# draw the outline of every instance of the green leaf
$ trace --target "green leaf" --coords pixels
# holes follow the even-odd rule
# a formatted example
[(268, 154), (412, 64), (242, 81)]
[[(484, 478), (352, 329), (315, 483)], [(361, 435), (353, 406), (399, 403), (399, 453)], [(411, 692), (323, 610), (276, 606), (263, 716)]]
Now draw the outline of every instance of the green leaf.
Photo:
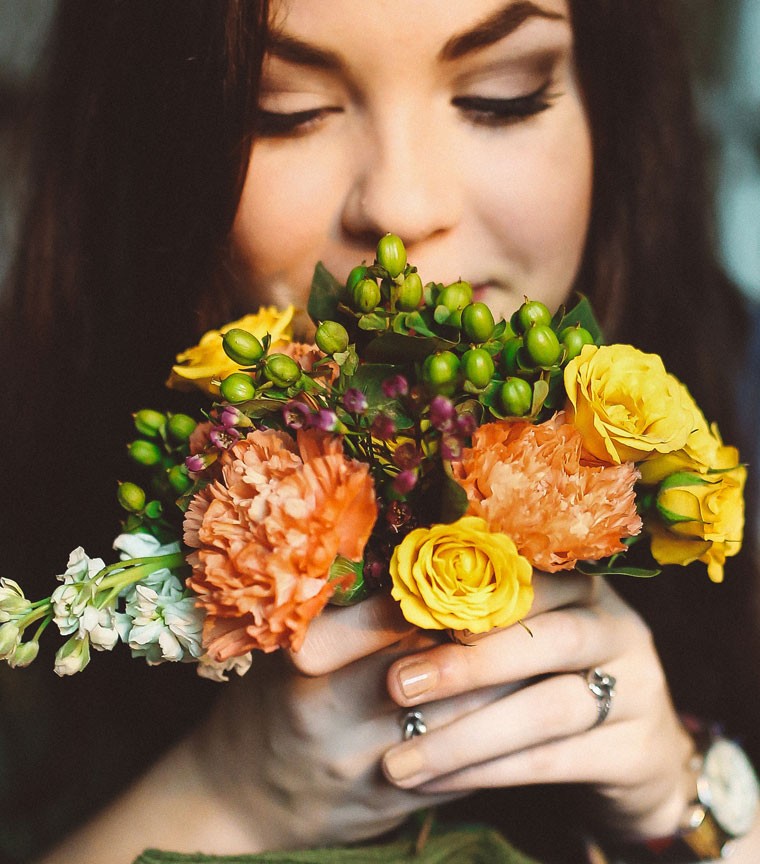
[(571, 326), (579, 325), (589, 331), (596, 345), (604, 344), (604, 337), (600, 326), (596, 318), (589, 300), (585, 295), (579, 294), (579, 302), (569, 311), (562, 315), (555, 328), (558, 332), (566, 327)]
[(448, 320), (451, 313), (449, 309), (444, 305), (437, 305), (434, 310), (434, 319), (437, 324), (445, 324)]
[(390, 332), (384, 332), (368, 343), (364, 352), (364, 358), (371, 362), (379, 362), (400, 363), (420, 361), (433, 352), (451, 348), (455, 343), (438, 336), (434, 337), (412, 336)]
[(308, 313), (314, 322), (335, 318), (339, 301), (345, 287), (326, 269), (322, 262), (318, 262), (314, 271), (307, 307)]
[(363, 315), (358, 319), (358, 328), (365, 331), (385, 331), (387, 327), (387, 323), (388, 319), (385, 313), (372, 312)]
[(464, 515), (467, 510), (469, 503), (465, 490), (454, 480), (447, 474), (442, 472), (440, 486), (439, 490), (440, 494), (440, 520), (444, 523), (452, 523)]
[(533, 398), (531, 406), (531, 416), (536, 416), (541, 409), (549, 393), (549, 385), (542, 377), (533, 383)]
[(407, 329), (414, 330), (417, 335), (435, 338), (437, 334), (431, 330), (428, 322), (420, 311), (414, 311), (406, 314), (405, 321)]
[(635, 567), (633, 566), (618, 566), (611, 562), (607, 563), (603, 562), (578, 562), (575, 567), (576, 570), (586, 575), (598, 575), (602, 576), (613, 575), (619, 575), (630, 576), (638, 578), (650, 578), (659, 574), (662, 570), (656, 569)]

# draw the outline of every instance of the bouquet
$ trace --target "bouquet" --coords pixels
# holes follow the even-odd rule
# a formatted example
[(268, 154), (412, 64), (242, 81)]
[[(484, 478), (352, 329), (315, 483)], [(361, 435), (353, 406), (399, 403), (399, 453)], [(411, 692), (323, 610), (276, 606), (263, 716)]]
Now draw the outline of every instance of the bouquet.
[[(532, 570), (651, 576), (657, 565), (703, 563), (711, 580), (721, 582), (726, 558), (739, 552), (743, 533), (745, 472), (736, 449), (723, 443), (681, 382), (666, 371), (660, 358), (624, 344), (605, 345), (587, 299), (555, 313), (528, 298), (509, 320), (497, 320), (466, 282), (424, 284), (397, 235), (380, 238), (374, 263), (356, 266), (343, 284), (317, 264), (308, 311), (316, 327), (314, 345), (293, 341), (293, 309), (266, 308), (209, 334), (177, 358), (168, 385), (204, 390), (211, 402), (200, 417), (142, 409), (133, 416), (137, 434), (128, 452), (145, 477), (119, 484), (118, 497), (127, 514), (114, 545), (119, 559), (108, 565), (76, 548), (50, 597), (31, 602), (15, 580), (0, 577), (0, 659), (25, 667), (37, 657), (40, 635), (52, 623), (65, 640), (56, 654), (55, 671), (62, 676), (80, 671), (89, 663), (90, 650), (107, 651), (121, 641), (151, 665), (169, 661), (196, 662), (199, 674), (219, 681), (248, 669), (253, 650), (299, 649), (311, 622), (329, 604), (350, 605), (375, 592), (390, 592), (408, 621), (426, 630), (479, 633), (521, 622), (532, 606)], [(629, 548), (646, 537), (648, 561), (631, 563)]]

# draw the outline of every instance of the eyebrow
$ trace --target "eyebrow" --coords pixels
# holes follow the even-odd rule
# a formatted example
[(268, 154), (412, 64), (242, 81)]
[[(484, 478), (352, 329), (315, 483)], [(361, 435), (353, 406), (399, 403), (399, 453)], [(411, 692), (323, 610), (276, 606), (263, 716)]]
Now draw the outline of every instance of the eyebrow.
[(271, 32), (267, 44), (267, 53), (288, 62), (304, 66), (331, 71), (336, 71), (342, 68), (343, 64), (339, 56), (333, 51), (317, 47), (282, 32)]
[(525, 21), (535, 17), (553, 20), (566, 20), (562, 14), (543, 9), (529, 0), (520, 0), (508, 4), (483, 20), (471, 29), (450, 38), (439, 52), (439, 60), (450, 61), (492, 45), (509, 35), (521, 26)]
[[(564, 15), (543, 9), (529, 0), (517, 0), (509, 3), (470, 29), (450, 38), (439, 52), (439, 60), (450, 61), (496, 43), (516, 30), (526, 21), (534, 17), (552, 20), (566, 20)], [(340, 56), (331, 50), (315, 46), (283, 32), (271, 31), (267, 43), (267, 53), (287, 62), (328, 71), (338, 71), (344, 67)]]

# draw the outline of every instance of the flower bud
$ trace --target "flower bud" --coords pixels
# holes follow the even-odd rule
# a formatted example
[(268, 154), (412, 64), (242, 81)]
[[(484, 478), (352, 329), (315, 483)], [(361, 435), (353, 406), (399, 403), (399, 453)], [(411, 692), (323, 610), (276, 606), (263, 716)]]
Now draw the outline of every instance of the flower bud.
[(411, 272), (406, 277), (396, 293), (396, 307), (401, 311), (412, 311), (418, 308), (422, 299), (423, 293), (423, 287), (421, 278), (417, 272)]
[(0, 577), (0, 625), (14, 617), (19, 617), (27, 613), (31, 608), (31, 602), (25, 597), (21, 588), (15, 581), (5, 577)]
[(145, 492), (141, 487), (134, 483), (130, 482), (121, 482), (118, 484), (117, 499), (121, 507), (127, 511), (136, 513), (142, 510), (145, 506), (146, 496)]
[(465, 352), (461, 360), (462, 370), (466, 379), (476, 388), (481, 390), (485, 388), (490, 382), (495, 370), (493, 359), (489, 353), (483, 348), (472, 348)]
[(283, 416), (285, 424), (292, 429), (301, 429), (307, 426), (312, 413), (309, 407), (302, 402), (295, 400), (291, 400), (283, 406)]
[(242, 366), (250, 366), (259, 361), (264, 354), (264, 348), (256, 336), (241, 328), (232, 328), (224, 334), (222, 342), (223, 350), (232, 361)]
[(243, 372), (236, 372), (229, 375), (221, 381), (220, 388), (220, 392), (223, 399), (231, 403), (238, 403), (247, 401), (253, 398), (255, 394), (255, 385), (250, 375)]
[(493, 333), (495, 324), (493, 315), (489, 307), (481, 302), (476, 302), (467, 305), (461, 312), (461, 324), (466, 337), (470, 342), (481, 343), (488, 341)]
[(246, 415), (238, 409), (232, 406), (225, 406), (219, 417), (220, 422), (226, 429), (237, 428), (250, 428), (253, 424), (252, 420)]
[(15, 623), (10, 621), (0, 625), (0, 660), (8, 660), (14, 653), (20, 641), (21, 632)]
[(8, 658), (9, 665), (14, 668), (18, 667), (23, 668), (29, 666), (36, 658), (39, 652), (39, 643), (35, 640), (31, 640), (19, 644), (12, 656)]
[(400, 472), (394, 479), (392, 483), (394, 491), (398, 494), (403, 496), (408, 494), (416, 486), (417, 480), (417, 475), (415, 471), (407, 469)]
[(176, 494), (182, 495), (190, 489), (193, 485), (193, 480), (188, 476), (188, 471), (185, 465), (174, 465), (167, 471), (167, 478), (170, 485)]
[(203, 471), (213, 463), (217, 458), (217, 454), (213, 453), (205, 452), (204, 453), (192, 454), (185, 459), (185, 465), (188, 471), (192, 473), (198, 473)]
[(167, 426), (167, 429), (171, 437), (179, 443), (183, 443), (187, 441), (195, 429), (197, 425), (196, 421), (187, 414), (178, 413), (170, 415)]
[(166, 421), (166, 417), (163, 413), (150, 409), (143, 409), (133, 414), (133, 419), (136, 430), (142, 435), (149, 437), (158, 437)]
[(349, 342), (349, 336), (345, 327), (337, 321), (327, 320), (321, 323), (316, 330), (315, 341), (319, 349), (324, 353), (330, 355), (337, 353), (343, 352), (347, 349)]
[(460, 280), (444, 287), (439, 293), (436, 301), (438, 305), (442, 305), (448, 308), (452, 312), (459, 310), (463, 310), (468, 304), (472, 302), (472, 288), (470, 283), (462, 280)]
[(368, 268), (364, 265), (358, 265), (351, 270), (346, 281), (346, 286), (347, 294), (351, 296), (355, 287), (365, 276)]
[(376, 254), (378, 264), (386, 270), (391, 278), (394, 278), (401, 274), (405, 267), (407, 262), (407, 254), (402, 239), (394, 234), (389, 233), (380, 239), (377, 245)]
[(301, 368), (295, 360), (285, 354), (279, 353), (275, 353), (268, 356), (265, 361), (264, 372), (266, 378), (278, 387), (284, 388), (292, 386), (300, 379), (302, 372)]
[(343, 404), (346, 410), (352, 413), (361, 415), (367, 411), (368, 405), (367, 397), (364, 392), (356, 388), (348, 388), (343, 397)]
[(431, 425), (437, 430), (442, 431), (450, 428), (455, 415), (455, 409), (453, 403), (448, 398), (438, 395), (431, 400), (429, 417)]
[(56, 653), (54, 670), (56, 674), (62, 677), (80, 672), (88, 665), (90, 658), (89, 637), (80, 638), (73, 636), (63, 644)]
[(366, 313), (371, 311), (380, 304), (381, 294), (379, 286), (373, 279), (366, 278), (359, 281), (354, 288), (351, 295), (352, 305), (358, 312)]
[(703, 533), (702, 501), (705, 493), (701, 487), (707, 487), (720, 483), (718, 479), (712, 480), (693, 472), (681, 471), (672, 474), (665, 478), (658, 489), (655, 502), (656, 508), (663, 522), (676, 534), (700, 537)]
[(161, 517), (163, 513), (163, 506), (159, 500), (151, 500), (146, 504), (144, 512), (149, 519), (157, 519)]
[(146, 466), (150, 466), (160, 463), (162, 456), (162, 451), (155, 443), (142, 439), (137, 439), (128, 445), (128, 454), (132, 460), (139, 464)]
[(392, 418), (381, 412), (376, 416), (371, 425), (371, 435), (381, 440), (388, 440), (393, 436), (396, 430), (395, 424)]
[(407, 379), (403, 376), (398, 374), (383, 380), (381, 387), (382, 391), (387, 398), (396, 398), (407, 395), (409, 391), (409, 385)]

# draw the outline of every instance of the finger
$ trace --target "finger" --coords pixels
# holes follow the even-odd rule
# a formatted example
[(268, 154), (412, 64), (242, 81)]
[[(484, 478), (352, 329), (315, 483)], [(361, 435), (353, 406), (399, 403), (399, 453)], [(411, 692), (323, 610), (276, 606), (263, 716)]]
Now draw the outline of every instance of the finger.
[[(597, 600), (601, 583), (601, 579), (574, 571), (571, 571), (557, 575), (534, 571), (532, 582), (534, 590), (534, 600), (529, 613), (525, 616), (526, 621), (551, 610), (569, 606), (590, 606)], [(473, 633), (467, 630), (455, 631), (455, 639), (462, 644), (474, 644), (482, 639), (504, 628), (499, 628), (483, 633)]]
[[(402, 788), (416, 787), (455, 772), (464, 772), (458, 783), (468, 783), (470, 767), (501, 760), (531, 749), (543, 749), (551, 742), (587, 733), (585, 745), (602, 726), (590, 731), (598, 719), (598, 703), (592, 696), (584, 679), (579, 674), (563, 674), (540, 681), (438, 727), (433, 712), (427, 733), (390, 749), (383, 758), (383, 770), (389, 780)], [(625, 710), (613, 703), (609, 718), (605, 722), (605, 726), (625, 719)], [(557, 766), (546, 766), (552, 769), (551, 777), (554, 781), (568, 779), (557, 775)], [(502, 782), (503, 772), (497, 785), (509, 785)], [(490, 771), (498, 773), (492, 765)]]
[(470, 646), (448, 642), (421, 653), (407, 654), (388, 668), (387, 685), (390, 696), (398, 705), (409, 706), (445, 698), (479, 687), (522, 681), (544, 674), (581, 670), (607, 664), (624, 653), (638, 652), (643, 657), (654, 653), (650, 632), (641, 619), (608, 588), (602, 588), (598, 603), (591, 607), (567, 607), (545, 613), (530, 620), (530, 629), (516, 625), (492, 634)]
[(291, 662), (301, 673), (311, 676), (322, 675), (342, 667), (360, 658), (399, 642), (402, 638), (414, 632), (415, 628), (403, 618), (399, 605), (388, 596), (379, 594), (348, 608), (328, 608), (310, 624), (303, 644), (298, 652), (287, 652)]

